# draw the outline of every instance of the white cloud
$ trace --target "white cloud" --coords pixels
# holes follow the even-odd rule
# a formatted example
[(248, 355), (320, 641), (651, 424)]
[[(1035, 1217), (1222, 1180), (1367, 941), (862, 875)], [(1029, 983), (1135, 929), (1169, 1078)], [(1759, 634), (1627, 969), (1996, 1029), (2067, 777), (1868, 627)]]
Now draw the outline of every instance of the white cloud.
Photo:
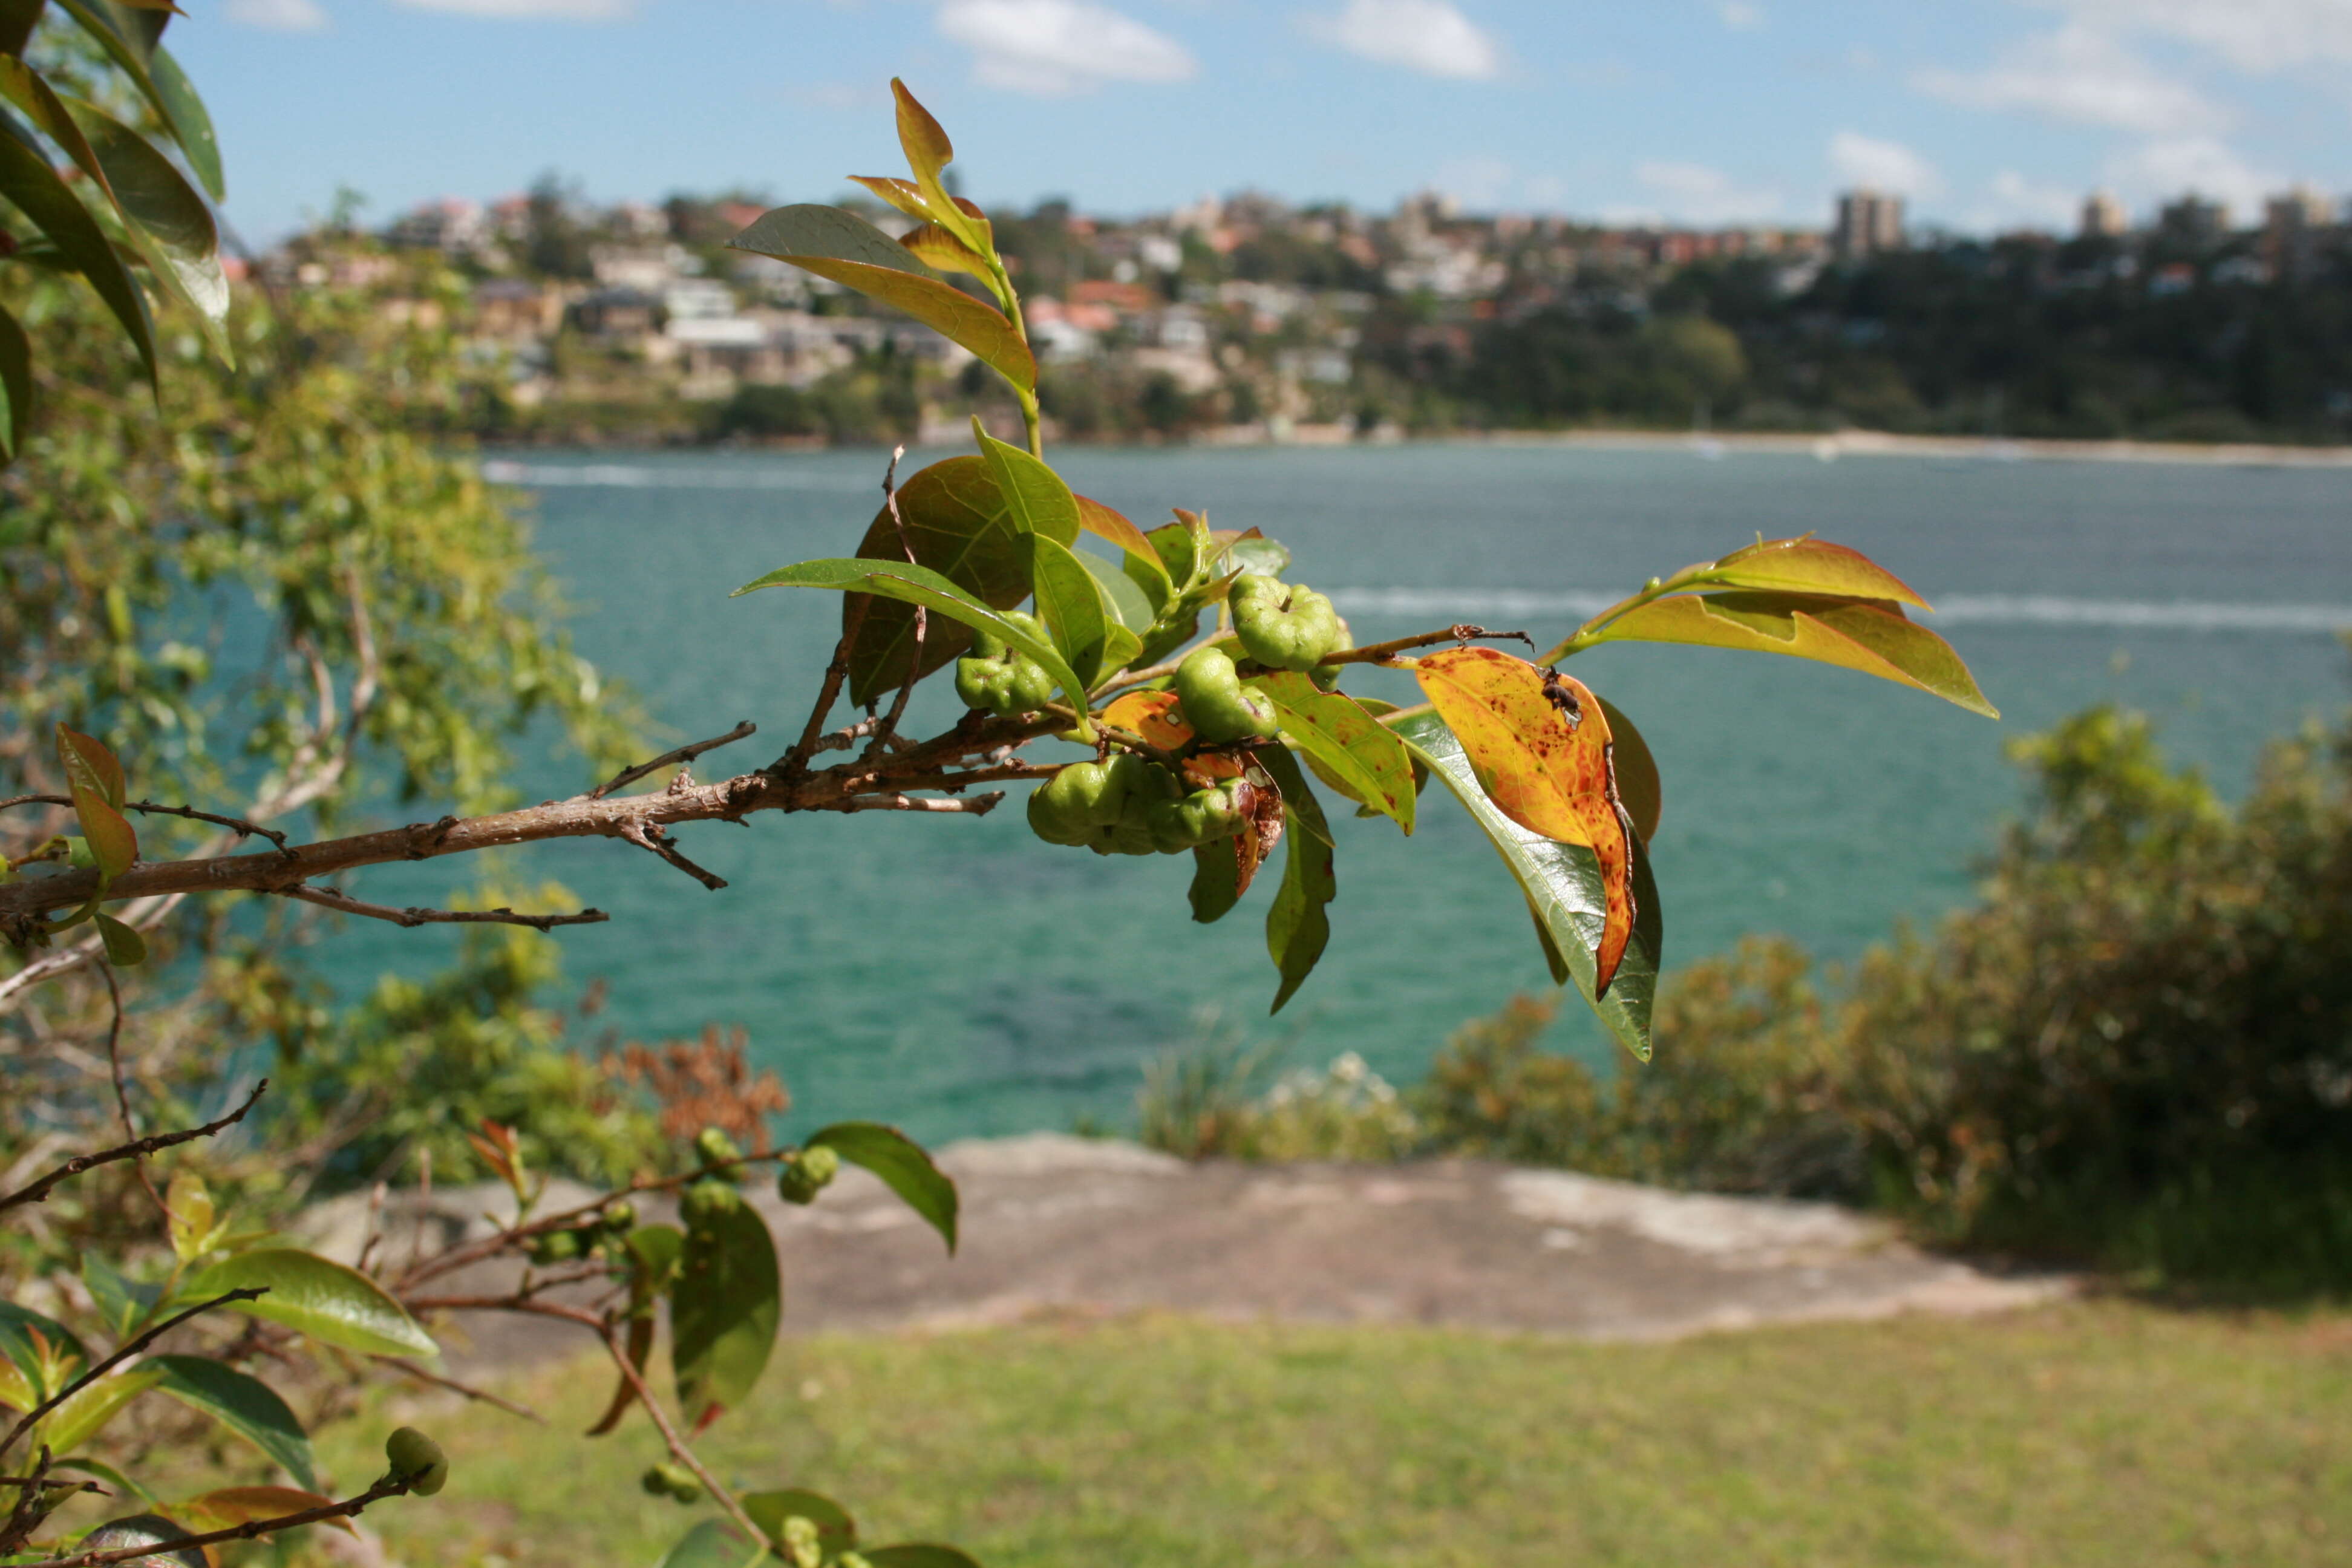
[(1765, 16), (1761, 6), (1749, 0), (1724, 0), (1717, 7), (1719, 16), (1726, 26), (1733, 30), (1758, 30), (1765, 26)]
[(2276, 173), (2254, 168), (2231, 148), (2211, 137), (2182, 137), (2152, 142), (2108, 162), (2107, 176), (2122, 194), (2154, 200), (2169, 200), (2189, 191), (2227, 203), (2241, 222), (2258, 213), (2264, 194), (2283, 188), (2287, 182)]
[(2076, 21), (2053, 33), (2020, 40), (1992, 69), (1972, 73), (1930, 68), (1913, 79), (1921, 91), (1963, 105), (1990, 110), (2025, 110), (2059, 119), (2110, 126), (2145, 133), (2184, 133), (2219, 129), (2227, 121), (2223, 110), (2189, 85), (2161, 74), (2105, 30)]
[(1943, 188), (1943, 180), (1935, 166), (1916, 152), (1901, 143), (1872, 138), (1847, 130), (1833, 134), (1827, 149), (1832, 168), (1841, 182), (1915, 198), (1937, 195)]
[(2039, 184), (2015, 170), (2002, 170), (1990, 182), (1991, 205), (1973, 216), (1973, 227), (1995, 228), (2024, 224), (2053, 229), (2064, 229), (2079, 216), (2080, 195), (2061, 187)]
[(294, 32), (321, 31), (328, 26), (328, 16), (315, 0), (228, 0), (223, 15), (232, 23), (268, 30)]
[(943, 35), (975, 50), (974, 79), (985, 86), (1043, 96), (1064, 96), (1091, 90), (1109, 81), (1171, 82), (1190, 79), (1197, 69), (1193, 56), (1181, 43), (1118, 12), (1086, 0), (950, 0), (938, 11), (938, 26)]
[(1725, 173), (1701, 164), (1651, 160), (1636, 165), (1635, 179), (1656, 198), (1661, 216), (1675, 221), (1711, 226), (1760, 219), (1779, 214), (1782, 201), (1779, 191), (1744, 188)]
[(422, 8), (486, 18), (569, 21), (603, 21), (626, 16), (633, 8), (631, 0), (402, 0), (404, 4)]
[(2352, 5), (2344, 0), (2044, 0), (2087, 22), (2121, 33), (2137, 31), (2169, 37), (2214, 52), (2241, 70), (2265, 73), (2318, 60), (2352, 61)]
[(1307, 30), (1328, 43), (1366, 58), (1414, 69), (1434, 76), (1467, 79), (1492, 79), (1501, 72), (1501, 53), (1495, 39), (1470, 21), (1450, 0), (1349, 0), (1337, 16), (1309, 17)]

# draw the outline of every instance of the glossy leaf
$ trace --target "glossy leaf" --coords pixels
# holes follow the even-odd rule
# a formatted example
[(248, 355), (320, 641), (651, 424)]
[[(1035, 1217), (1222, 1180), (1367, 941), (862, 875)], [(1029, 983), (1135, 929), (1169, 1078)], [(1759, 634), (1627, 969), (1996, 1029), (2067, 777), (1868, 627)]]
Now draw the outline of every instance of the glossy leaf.
[(98, 1251), (82, 1254), (80, 1274), (109, 1333), (118, 1340), (128, 1338), (147, 1318), (163, 1295), (162, 1286), (138, 1281), (122, 1273)]
[(1269, 1013), (1278, 1013), (1307, 978), (1328, 945), (1330, 931), (1327, 908), (1337, 894), (1330, 829), (1295, 759), (1279, 747), (1256, 752), (1256, 759), (1277, 785), (1293, 830), (1286, 834), (1284, 878), (1267, 915), (1266, 945), (1282, 981)]
[(1634, 839), (1633, 889), (1636, 911), (1633, 939), (1606, 995), (1596, 995), (1594, 953), (1605, 931), (1607, 899), (1598, 859), (1588, 847), (1558, 843), (1515, 824), (1497, 808), (1479, 783), (1460, 743), (1433, 708), (1401, 711), (1387, 721), (1472, 814), (1508, 868), (1553, 945), (1549, 955), (1564, 960), (1579, 989), (1616, 1039), (1644, 1061), (1651, 1053), (1651, 1021), (1663, 941), (1663, 925), (1646, 850)]
[(1119, 626), (1138, 634), (1135, 644), (1138, 649), (1141, 645), (1140, 634), (1153, 624), (1157, 615), (1141, 587), (1124, 570), (1087, 550), (1076, 550), (1073, 553), (1095, 579)]
[(925, 224), (935, 223), (934, 216), (919, 188), (910, 180), (891, 176), (848, 176), (851, 182), (865, 188), (901, 213)]
[(696, 1524), (659, 1561), (656, 1568), (747, 1568), (766, 1561), (771, 1554), (766, 1542), (746, 1542), (740, 1531), (722, 1520), (707, 1519)]
[(936, 219), (960, 237), (977, 254), (993, 254), (992, 228), (971, 205), (951, 196), (942, 183), (941, 171), (954, 157), (952, 146), (943, 129), (898, 78), (892, 83), (899, 139), (917, 185)]
[(312, 1253), (289, 1248), (265, 1248), (233, 1256), (205, 1269), (181, 1288), (180, 1298), (199, 1300), (242, 1287), (264, 1287), (268, 1294), (233, 1305), (236, 1310), (289, 1326), (320, 1342), (370, 1354), (432, 1357), (439, 1353), (437, 1346), (400, 1305), (367, 1276)]
[(820, 1544), (828, 1557), (856, 1548), (857, 1532), (854, 1519), (840, 1504), (822, 1494), (802, 1489), (783, 1489), (747, 1494), (739, 1499), (745, 1512), (772, 1542), (781, 1541), (787, 1520), (796, 1517), (806, 1519), (817, 1528)]
[(1774, 653), (1826, 662), (1916, 688), (1988, 717), (1998, 717), (1958, 655), (1935, 633), (1909, 620), (1898, 609), (1870, 603), (1801, 595), (1729, 593), (1706, 595), (1672, 595), (1626, 614), (1596, 634), (1596, 641), (1654, 641)]
[(1596, 952), (1596, 992), (1605, 994), (1632, 936), (1635, 910), (1632, 883), (1633, 826), (1618, 795), (1608, 721), (1590, 690), (1571, 678), (1557, 676), (1495, 648), (1471, 647), (1430, 655), (1415, 662), (1415, 677), (1464, 748), (1479, 783), (1498, 808), (1517, 825), (1551, 839), (1591, 846), (1600, 861), (1605, 881), (1607, 919)]
[(1253, 529), (1234, 538), (1225, 548), (1226, 570), (1230, 572), (1245, 572), (1266, 576), (1279, 576), (1290, 565), (1291, 554), (1286, 547)]
[(158, 47), (148, 61), (153, 89), (183, 154), (212, 199), (216, 202), (226, 199), (226, 187), (215, 131), (207, 110), (184, 69), (169, 51)]
[(833, 1124), (809, 1136), (806, 1147), (829, 1147), (842, 1159), (863, 1167), (877, 1175), (941, 1236), (950, 1255), (957, 1249), (959, 1198), (956, 1184), (936, 1166), (928, 1152), (897, 1129), (878, 1123), (852, 1121)]
[(982, 1568), (976, 1560), (956, 1548), (935, 1543), (904, 1543), (866, 1551), (862, 1554), (871, 1568)]
[(1016, 531), (1041, 534), (1066, 546), (1074, 544), (1083, 524), (1082, 511), (1071, 489), (1051, 467), (1027, 451), (991, 437), (974, 416), (972, 429), (982, 458), (1002, 495), (1009, 517)]
[(1645, 845), (1653, 839), (1662, 819), (1663, 801), (1662, 779), (1654, 755), (1637, 728), (1612, 702), (1596, 694), (1595, 699), (1607, 721), (1613, 749), (1612, 761), (1620, 799), (1633, 827)]
[(988, 275), (987, 264), (950, 230), (938, 223), (927, 221), (899, 237), (898, 243), (927, 266), (943, 271), (957, 271), (985, 279)]
[(1192, 529), (1183, 521), (1160, 526), (1144, 535), (1161, 563), (1163, 570), (1175, 584), (1188, 584), (1193, 579), (1198, 557), (1197, 542)]
[(739, 1407), (754, 1389), (769, 1361), (782, 1314), (782, 1279), (767, 1224), (751, 1205), (740, 1203), (687, 1230), (679, 1271), (669, 1291), (672, 1361), (679, 1402), (698, 1429), (721, 1410)]
[(72, 1456), (56, 1461), (57, 1468), (82, 1472), (91, 1476), (116, 1490), (120, 1496), (137, 1499), (152, 1505), (158, 1501), (151, 1490), (112, 1466), (88, 1456)]
[(1187, 895), (1192, 920), (1198, 923), (1213, 923), (1236, 906), (1242, 894), (1237, 850), (1241, 847), (1239, 839), (1228, 839), (1200, 846), (1192, 851), (1195, 861), (1195, 873)]
[(114, 199), (132, 226), (131, 234), (158, 282), (193, 311), (210, 348), (226, 361), (232, 354), (224, 325), (229, 304), (229, 289), (218, 256), (218, 235), (209, 208), (170, 161), (142, 136), (89, 103), (68, 99), (66, 105), (102, 168)]
[[(905, 560), (898, 522), (919, 563), (945, 576), (992, 608), (1009, 611), (1031, 595), (1026, 565), (1013, 545), (1018, 532), (983, 458), (954, 457), (929, 466), (909, 478), (898, 490), (897, 521), (887, 507), (878, 510), (856, 552), (860, 558), (898, 563)], [(879, 700), (896, 689), (903, 679), (913, 643), (914, 618), (911, 605), (889, 600), (869, 600), (850, 665), (850, 699), (860, 705)], [(919, 674), (927, 676), (970, 651), (971, 634), (961, 623), (933, 621), (927, 626)], [(1076, 529), (1059, 542), (1074, 542)], [(844, 605), (845, 626), (851, 609)]]
[(21, 448), (32, 402), (31, 347), (29, 338), (16, 318), (5, 309), (0, 309), (0, 461), (13, 461)]
[(1083, 689), (1090, 687), (1110, 668), (1105, 661), (1110, 651), (1109, 628), (1118, 624), (1094, 576), (1069, 549), (1041, 534), (1025, 534), (1019, 544), (1027, 558), (1040, 620)]
[(1307, 675), (1276, 669), (1249, 678), (1278, 709), (1286, 739), (1328, 771), (1347, 797), (1392, 818), (1408, 837), (1414, 829), (1416, 802), (1412, 759), (1403, 743), (1349, 695), (1319, 690)]
[(732, 247), (771, 257), (842, 284), (901, 310), (965, 347), (1023, 390), (1034, 390), (1036, 377), (1034, 357), (1018, 331), (1002, 312), (925, 270), (912, 252), (853, 213), (815, 204), (799, 204), (769, 211), (729, 243)]
[(91, 1363), (82, 1342), (65, 1326), (39, 1312), (0, 1300), (0, 1353), (8, 1363), (0, 1369), (0, 1401), (25, 1412), (71, 1380), (77, 1369)]
[(1076, 497), (1082, 529), (1116, 546), (1121, 552), (1120, 573), (1135, 588), (1150, 613), (1144, 621), (1129, 623), (1140, 632), (1172, 602), (1177, 589), (1160, 552), (1130, 521), (1112, 508), (1081, 495)]
[(990, 634), (1039, 662), (1078, 710), (1087, 706), (1086, 686), (1070, 669), (1054, 643), (1009, 620), (940, 574), (915, 565), (888, 566), (874, 561), (839, 559), (802, 563), (775, 571), (736, 590), (735, 596), (767, 587), (797, 587), (866, 593), (929, 607)]
[(1723, 556), (1705, 570), (1712, 581), (1737, 587), (1895, 601), (1925, 609), (1931, 607), (1908, 585), (1859, 552), (1811, 537), (1762, 541)]
[(157, 1390), (205, 1414), (253, 1444), (307, 1489), (316, 1489), (315, 1468), (310, 1444), (296, 1415), (274, 1391), (251, 1375), (207, 1358), (190, 1355), (163, 1355), (152, 1358), (142, 1365), (161, 1372)]
[(175, 1256), (183, 1264), (194, 1262), (216, 1246), (226, 1226), (216, 1215), (215, 1205), (204, 1180), (193, 1171), (183, 1169), (173, 1175), (166, 1192), (167, 1234)]
[(131, 1401), (163, 1379), (163, 1374), (146, 1363), (111, 1373), (80, 1388), (62, 1400), (35, 1428), (34, 1439), (58, 1453), (72, 1452), (94, 1436)]
[[(278, 1486), (256, 1485), (220, 1489), (174, 1504), (174, 1513), (204, 1530), (230, 1528), (252, 1521), (280, 1518), (331, 1505), (336, 1500), (314, 1491)], [(319, 1521), (357, 1538), (358, 1531), (348, 1518), (336, 1517)]]

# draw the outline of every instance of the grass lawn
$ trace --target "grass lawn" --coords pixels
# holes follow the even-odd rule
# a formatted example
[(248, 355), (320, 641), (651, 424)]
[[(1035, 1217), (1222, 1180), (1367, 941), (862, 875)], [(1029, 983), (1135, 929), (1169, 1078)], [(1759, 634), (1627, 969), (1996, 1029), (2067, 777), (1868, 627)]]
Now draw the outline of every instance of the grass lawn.
[[(2335, 1563), (2352, 1561), (2352, 1317), (2197, 1314), (2101, 1301), (1977, 1321), (1916, 1320), (1749, 1331), (1665, 1345), (1620, 1346), (1443, 1330), (1225, 1325), (1157, 1317), (941, 1334), (787, 1341), (753, 1405), (722, 1419), (705, 1447), (717, 1470), (751, 1489), (810, 1486), (850, 1506), (869, 1542), (947, 1539), (997, 1568), (1238, 1568), (1242, 1565), (1683, 1565)], [(550, 1432), (480, 1406), (405, 1403), (321, 1434), (321, 1458), (348, 1483), (381, 1470), (380, 1436), (394, 1415), (426, 1426), (451, 1453), (454, 1479), (439, 1498), (388, 1502), (367, 1515), (407, 1564), (647, 1564), (709, 1505), (691, 1510), (644, 1496), (635, 1480), (658, 1447), (641, 1414), (604, 1440), (577, 1437), (606, 1396), (611, 1374), (576, 1363), (516, 1379), (509, 1390), (551, 1417)]]

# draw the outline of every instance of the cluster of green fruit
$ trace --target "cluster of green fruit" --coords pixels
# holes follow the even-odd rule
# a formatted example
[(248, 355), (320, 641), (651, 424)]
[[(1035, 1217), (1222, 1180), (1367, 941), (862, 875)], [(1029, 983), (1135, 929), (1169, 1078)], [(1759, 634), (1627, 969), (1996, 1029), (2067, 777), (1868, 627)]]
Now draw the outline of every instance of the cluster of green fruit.
[[(1239, 834), (1252, 816), (1252, 787), (1239, 776), (1195, 781), (1161, 763), (1128, 752), (1100, 761), (1066, 765), (1030, 796), (1026, 814), (1033, 831), (1048, 843), (1089, 848), (1099, 854), (1179, 854)], [(1310, 673), (1326, 685), (1337, 670), (1323, 662), (1350, 646), (1347, 628), (1326, 595), (1265, 575), (1245, 573), (1234, 579), (1228, 600), (1235, 639), (1255, 668)], [(1171, 683), (1178, 702), (1168, 717), (1191, 731), (1195, 746), (1226, 747), (1275, 737), (1279, 731), (1279, 710), (1261, 688), (1244, 683), (1241, 669), (1226, 648), (1213, 643), (1194, 650), (1179, 666)], [(1052, 684), (1034, 660), (991, 639), (982, 639), (980, 655), (958, 665), (958, 691), (969, 704), (1007, 716), (1041, 705)]]
[(527, 1255), (532, 1263), (546, 1266), (587, 1259), (618, 1258), (625, 1247), (627, 1236), (635, 1226), (637, 1215), (634, 1205), (622, 1199), (605, 1205), (600, 1212), (583, 1224), (539, 1235), (527, 1245)]
[(657, 1497), (667, 1496), (681, 1504), (694, 1504), (703, 1497), (703, 1489), (698, 1478), (685, 1466), (673, 1462), (661, 1462), (649, 1467), (641, 1477), (640, 1485), (648, 1495)]
[[(680, 1197), (680, 1215), (689, 1229), (707, 1225), (713, 1217), (737, 1210), (743, 1202), (738, 1185), (745, 1158), (734, 1142), (720, 1129), (706, 1128), (697, 1137), (695, 1148), (705, 1167), (713, 1172), (688, 1185)], [(782, 1155), (777, 1179), (778, 1195), (785, 1202), (803, 1205), (810, 1204), (832, 1181), (839, 1170), (839, 1157), (832, 1148), (818, 1146)]]

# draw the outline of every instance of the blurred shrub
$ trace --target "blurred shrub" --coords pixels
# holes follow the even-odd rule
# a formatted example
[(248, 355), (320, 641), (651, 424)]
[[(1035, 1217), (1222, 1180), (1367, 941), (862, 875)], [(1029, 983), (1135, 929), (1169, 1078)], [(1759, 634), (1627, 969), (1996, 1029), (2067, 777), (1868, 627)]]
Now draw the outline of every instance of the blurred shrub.
[(1209, 1017), (1203, 1020), (1204, 1040), (1169, 1050), (1146, 1066), (1144, 1086), (1138, 1097), (1139, 1137), (1145, 1145), (1192, 1159), (1390, 1161), (1415, 1152), (1422, 1141), (1421, 1124), (1397, 1091), (1352, 1051), (1343, 1052), (1321, 1070), (1295, 1068), (1261, 1093), (1257, 1088), (1276, 1047), (1251, 1047)]

